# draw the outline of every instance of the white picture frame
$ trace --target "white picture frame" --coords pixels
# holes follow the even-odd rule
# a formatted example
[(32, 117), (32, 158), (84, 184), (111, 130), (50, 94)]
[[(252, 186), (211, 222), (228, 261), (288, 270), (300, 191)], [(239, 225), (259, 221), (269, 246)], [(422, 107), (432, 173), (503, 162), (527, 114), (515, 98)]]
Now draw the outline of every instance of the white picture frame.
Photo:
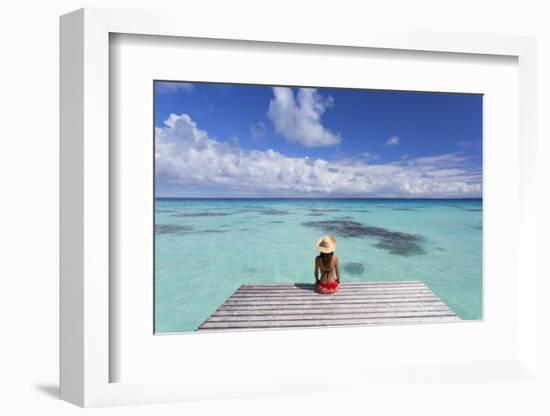
[[(535, 296), (537, 273), (535, 268), (536, 236), (534, 184), (535, 172), (535, 42), (533, 38), (518, 36), (454, 33), (405, 32), (366, 30), (359, 36), (352, 31), (329, 34), (321, 29), (304, 31), (290, 28), (283, 33), (274, 25), (253, 26), (238, 33), (230, 23), (206, 27), (199, 21), (189, 21), (182, 26), (180, 16), (172, 14), (100, 9), (83, 9), (61, 17), (61, 281), (60, 395), (62, 399), (84, 407), (191, 400), (199, 398), (238, 397), (270, 394), (307, 392), (319, 374), (306, 372), (271, 374), (266, 378), (233, 382), (223, 374), (213, 380), (212, 369), (203, 376), (184, 377), (180, 379), (132, 382), (113, 382), (111, 368), (118, 359), (112, 346), (113, 328), (109, 323), (114, 309), (112, 293), (116, 290), (109, 278), (113, 264), (109, 251), (110, 229), (113, 220), (110, 216), (110, 172), (114, 169), (109, 154), (109, 100), (110, 96), (109, 59), (109, 36), (115, 33), (154, 36), (217, 39), (252, 42), (276, 42), (282, 44), (329, 45), (338, 48), (373, 48), (391, 50), (429, 51), (443, 54), (502, 55), (518, 58), (519, 71), (519, 209), (516, 224), (518, 236), (516, 268), (523, 273), (517, 290), (517, 349), (497, 361), (443, 362), (437, 366), (416, 363), (413, 377), (409, 366), (401, 371), (392, 368), (372, 369), (367, 376), (362, 367), (334, 369), (343, 389), (355, 384), (370, 384), (433, 379), (435, 371), (447, 380), (457, 378), (475, 383), (485, 379), (524, 380), (536, 375), (536, 309)], [(211, 343), (222, 341), (213, 337)]]

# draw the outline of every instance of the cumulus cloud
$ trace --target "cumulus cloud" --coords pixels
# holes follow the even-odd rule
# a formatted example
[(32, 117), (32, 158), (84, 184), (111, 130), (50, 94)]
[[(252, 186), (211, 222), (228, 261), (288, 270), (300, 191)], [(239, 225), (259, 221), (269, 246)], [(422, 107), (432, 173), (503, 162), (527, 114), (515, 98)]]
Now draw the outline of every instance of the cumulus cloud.
[(156, 92), (163, 94), (171, 94), (179, 92), (189, 92), (193, 90), (195, 84), (183, 82), (155, 82)]
[(385, 144), (388, 146), (392, 146), (399, 145), (400, 141), (399, 137), (395, 136), (392, 136), (387, 140)]
[(409, 158), (386, 164), (371, 164), (368, 160), (353, 158), (330, 161), (305, 157), (290, 157), (273, 150), (261, 151), (241, 148), (237, 142), (221, 141), (209, 136), (207, 132), (199, 128), (188, 114), (171, 114), (162, 127), (156, 128), (156, 175), (157, 191), (176, 190), (181, 194), (192, 191), (201, 192), (197, 196), (345, 196), (367, 197), (372, 196), (397, 197), (476, 197), (481, 195), (481, 171), (468, 167), (467, 158), (459, 153), (453, 153), (427, 157)]
[(324, 146), (334, 145), (340, 143), (341, 139), (339, 133), (334, 133), (322, 125), (321, 120), (322, 115), (326, 110), (334, 105), (334, 99), (330, 96), (324, 97), (319, 94), (316, 89), (308, 88), (300, 88), (295, 96), (292, 88), (280, 87), (273, 87), (274, 98), (270, 102), (267, 116), (273, 123), (276, 132), (290, 142), (299, 143), (307, 147)]

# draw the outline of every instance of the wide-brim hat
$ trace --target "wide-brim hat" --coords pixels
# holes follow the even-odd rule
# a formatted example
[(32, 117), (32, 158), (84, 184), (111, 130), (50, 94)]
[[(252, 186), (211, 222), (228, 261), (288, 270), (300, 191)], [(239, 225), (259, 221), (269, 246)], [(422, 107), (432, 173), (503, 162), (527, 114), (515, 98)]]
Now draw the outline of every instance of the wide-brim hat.
[(317, 242), (316, 246), (318, 251), (322, 253), (330, 253), (335, 251), (336, 247), (336, 241), (335, 237), (331, 236), (322, 236)]

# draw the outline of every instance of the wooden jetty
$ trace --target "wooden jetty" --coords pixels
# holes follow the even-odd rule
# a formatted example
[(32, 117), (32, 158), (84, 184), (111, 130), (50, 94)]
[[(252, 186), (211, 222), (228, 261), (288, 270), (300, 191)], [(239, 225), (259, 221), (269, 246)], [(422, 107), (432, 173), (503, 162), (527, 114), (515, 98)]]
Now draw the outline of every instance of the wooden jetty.
[(412, 323), (429, 323), (459, 321), (459, 317), (421, 281), (377, 281), (379, 282), (343, 283), (335, 294), (317, 294), (313, 284), (284, 284), (242, 285), (207, 319), (199, 326), (198, 331), (234, 330), (270, 328), (311, 327), (319, 326), (368, 325)]

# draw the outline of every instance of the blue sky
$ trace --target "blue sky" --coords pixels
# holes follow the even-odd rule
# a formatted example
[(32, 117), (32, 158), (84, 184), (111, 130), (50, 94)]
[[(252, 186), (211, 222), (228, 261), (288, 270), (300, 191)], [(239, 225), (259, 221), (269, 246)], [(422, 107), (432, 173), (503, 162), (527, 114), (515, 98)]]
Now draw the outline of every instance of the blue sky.
[(155, 86), (156, 196), (219, 197), (263, 197), (267, 196), (314, 197), (481, 197), (482, 135), (482, 95), (323, 88), (278, 87), (234, 84), (178, 83), (156, 81)]

